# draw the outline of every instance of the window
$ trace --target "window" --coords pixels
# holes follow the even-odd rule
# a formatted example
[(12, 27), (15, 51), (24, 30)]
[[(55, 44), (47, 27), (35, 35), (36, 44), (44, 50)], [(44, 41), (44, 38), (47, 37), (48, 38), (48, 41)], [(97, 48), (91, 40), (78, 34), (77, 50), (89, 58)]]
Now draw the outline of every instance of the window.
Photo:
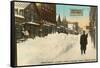
[(24, 16), (24, 10), (21, 9), (19, 12), (19, 16), (20, 15)]
[(18, 14), (18, 9), (15, 9), (15, 14)]

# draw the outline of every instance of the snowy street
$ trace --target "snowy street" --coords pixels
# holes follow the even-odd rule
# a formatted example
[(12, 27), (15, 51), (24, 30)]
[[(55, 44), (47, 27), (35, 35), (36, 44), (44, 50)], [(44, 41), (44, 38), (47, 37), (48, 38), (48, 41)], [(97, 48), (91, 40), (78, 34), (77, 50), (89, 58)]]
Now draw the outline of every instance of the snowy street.
[(80, 35), (75, 35), (67, 34), (69, 35), (62, 33), (57, 33), (53, 34), (48, 34), (48, 36), (42, 37), (35, 37), (35, 39), (32, 39), (30, 38), (23, 42), (17, 43), (17, 62), (18, 66), (27, 65), (35, 65), (48, 64), (63, 63), (79, 62), (92, 61), (96, 61), (96, 50), (93, 46), (93, 43), (91, 42), (91, 38), (92, 37), (88, 36), (88, 43), (86, 53), (85, 55), (81, 55), (80, 46)]

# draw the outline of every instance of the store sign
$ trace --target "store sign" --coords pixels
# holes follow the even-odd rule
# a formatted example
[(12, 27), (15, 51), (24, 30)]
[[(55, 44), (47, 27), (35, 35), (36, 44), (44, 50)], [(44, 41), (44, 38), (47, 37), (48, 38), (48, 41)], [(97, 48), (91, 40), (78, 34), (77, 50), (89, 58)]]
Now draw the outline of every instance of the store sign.
[(83, 16), (83, 10), (81, 9), (71, 9), (70, 12), (70, 16)]

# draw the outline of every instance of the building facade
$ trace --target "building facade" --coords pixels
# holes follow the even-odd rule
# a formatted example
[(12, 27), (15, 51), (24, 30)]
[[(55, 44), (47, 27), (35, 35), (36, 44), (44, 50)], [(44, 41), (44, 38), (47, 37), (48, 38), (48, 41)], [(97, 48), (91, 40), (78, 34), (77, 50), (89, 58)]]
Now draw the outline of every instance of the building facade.
[(22, 38), (23, 36), (22, 29), (23, 31), (23, 25), (22, 25), (25, 21), (24, 13), (25, 15), (24, 11), (25, 9), (29, 4), (29, 3), (15, 2), (14, 5), (14, 11), (15, 15), (14, 13), (15, 18), (15, 22), (16, 30), (16, 38), (17, 40)]
[(55, 4), (51, 4), (39, 3), (29, 3), (31, 4), (27, 6), (24, 11), (25, 15), (24, 13), (25, 21), (25, 29), (27, 29), (29, 31), (30, 37), (40, 36), (44, 36), (48, 34), (49, 33), (55, 32), (56, 22), (56, 5)]
[(89, 28), (91, 39), (92, 40), (94, 44), (94, 49), (95, 47), (96, 43), (95, 45), (96, 39), (96, 31), (97, 25), (96, 27), (97, 23), (97, 7), (90, 7), (90, 15), (89, 20), (90, 18)]

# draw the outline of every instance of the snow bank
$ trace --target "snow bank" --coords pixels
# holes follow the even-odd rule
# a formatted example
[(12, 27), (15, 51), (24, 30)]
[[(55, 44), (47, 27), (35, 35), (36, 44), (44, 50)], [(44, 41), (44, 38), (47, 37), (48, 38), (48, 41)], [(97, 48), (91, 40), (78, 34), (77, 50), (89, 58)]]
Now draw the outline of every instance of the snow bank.
[(41, 65), (41, 63), (54, 60), (54, 59), (65, 52), (69, 51), (74, 45), (72, 44), (75, 44), (77, 40), (76, 35), (69, 35), (62, 33), (56, 33), (54, 34), (48, 34), (48, 36), (42, 37), (37, 37), (34, 39), (30, 39), (32, 38), (27, 39), (27, 41), (20, 43), (17, 44), (17, 55), (18, 65), (35, 65), (40, 63)]

